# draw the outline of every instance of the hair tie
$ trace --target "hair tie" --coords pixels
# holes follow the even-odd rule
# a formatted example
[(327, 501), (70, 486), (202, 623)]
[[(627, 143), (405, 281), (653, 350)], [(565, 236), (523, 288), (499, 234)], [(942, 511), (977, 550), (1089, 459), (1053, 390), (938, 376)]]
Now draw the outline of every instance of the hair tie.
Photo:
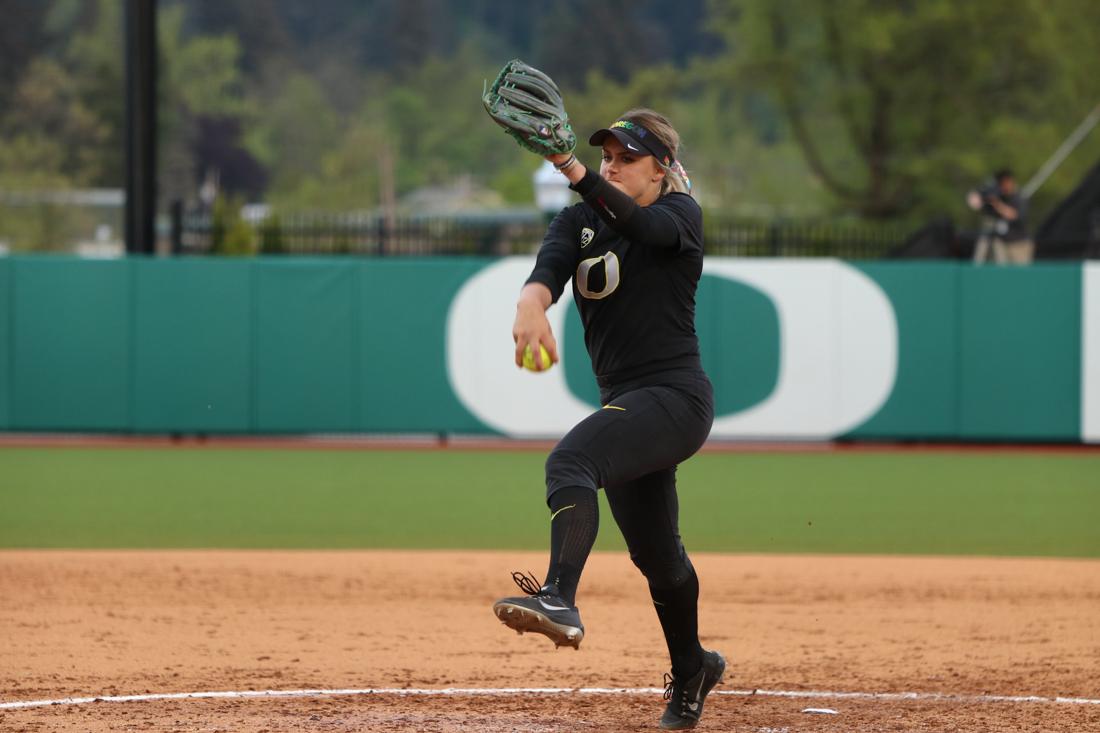
[(672, 166), (673, 170), (679, 175), (690, 192), (692, 186), (691, 181), (685, 170), (678, 159), (673, 161)]

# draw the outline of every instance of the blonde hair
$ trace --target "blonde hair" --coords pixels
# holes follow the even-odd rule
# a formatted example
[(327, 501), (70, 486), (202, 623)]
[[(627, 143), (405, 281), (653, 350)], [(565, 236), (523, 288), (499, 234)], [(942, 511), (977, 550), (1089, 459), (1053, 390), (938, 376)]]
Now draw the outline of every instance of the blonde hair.
[(679, 159), (680, 136), (668, 119), (654, 110), (646, 108), (634, 108), (622, 114), (619, 119), (627, 120), (643, 127), (660, 140), (672, 154), (673, 159), (669, 165), (665, 165), (659, 160), (655, 161), (665, 172), (660, 191), (661, 196), (673, 192), (685, 193), (691, 195), (691, 182)]

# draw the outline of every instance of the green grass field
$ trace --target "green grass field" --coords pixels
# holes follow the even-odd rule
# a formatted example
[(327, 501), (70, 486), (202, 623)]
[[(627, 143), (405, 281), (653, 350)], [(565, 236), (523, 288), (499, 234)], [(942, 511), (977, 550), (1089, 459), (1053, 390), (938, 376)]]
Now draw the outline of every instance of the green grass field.
[[(387, 451), (101, 448), (0, 448), (0, 548), (430, 548), (545, 549), (549, 533), (542, 484), (543, 452)], [(835, 453), (706, 453), (680, 467), (681, 529), (690, 550), (736, 552), (873, 553), (1100, 557), (1100, 454), (839, 452)], [(604, 503), (598, 549), (620, 549), (623, 543)]]

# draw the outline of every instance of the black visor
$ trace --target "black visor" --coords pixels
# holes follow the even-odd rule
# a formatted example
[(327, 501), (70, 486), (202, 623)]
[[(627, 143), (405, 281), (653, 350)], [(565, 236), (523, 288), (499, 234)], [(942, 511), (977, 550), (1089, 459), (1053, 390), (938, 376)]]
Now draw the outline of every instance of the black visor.
[(669, 150), (659, 139), (643, 126), (628, 120), (619, 120), (607, 128), (599, 130), (592, 134), (589, 140), (591, 146), (602, 146), (608, 135), (612, 135), (628, 150), (641, 155), (652, 155), (661, 163), (666, 166), (672, 164), (673, 158)]

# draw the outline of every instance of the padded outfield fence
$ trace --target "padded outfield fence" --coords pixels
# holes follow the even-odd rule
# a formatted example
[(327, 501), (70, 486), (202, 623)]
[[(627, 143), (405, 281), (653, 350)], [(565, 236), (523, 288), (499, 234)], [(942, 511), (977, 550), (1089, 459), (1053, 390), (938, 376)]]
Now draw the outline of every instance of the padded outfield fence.
[[(599, 404), (575, 308), (564, 301), (548, 313), (559, 340), (562, 365), (546, 374), (528, 374), (512, 365), (511, 303), (534, 261), (530, 258), (195, 258), (92, 261), (58, 257), (0, 257), (0, 430), (242, 434), (358, 432), (496, 435), (523, 438), (559, 436)], [(1100, 441), (1100, 267), (1096, 265), (1039, 265), (1029, 268), (982, 268), (952, 264), (853, 263), (822, 259), (744, 259), (713, 257), (706, 260), (696, 314), (703, 361), (716, 386), (715, 439), (827, 439)]]

